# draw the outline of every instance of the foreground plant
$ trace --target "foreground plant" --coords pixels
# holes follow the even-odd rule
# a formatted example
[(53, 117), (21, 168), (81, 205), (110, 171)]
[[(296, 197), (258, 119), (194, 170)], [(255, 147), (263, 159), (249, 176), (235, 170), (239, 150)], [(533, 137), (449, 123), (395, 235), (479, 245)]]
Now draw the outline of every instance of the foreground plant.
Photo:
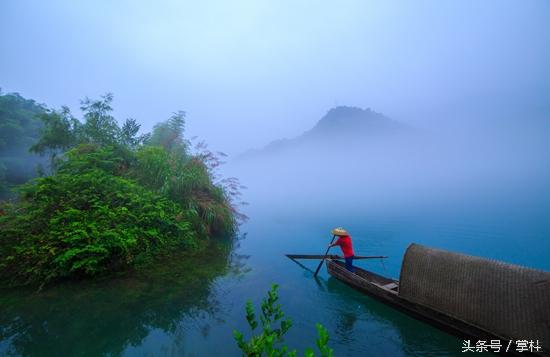
[[(277, 303), (278, 299), (278, 284), (273, 284), (266, 298), (262, 300), (260, 317), (261, 327), (261, 332), (251, 337), (249, 341), (245, 341), (244, 334), (236, 330), (233, 331), (234, 337), (244, 356), (268, 356), (272, 357), (285, 356), (297, 356), (296, 350), (290, 350), (287, 346), (283, 344), (283, 338), (293, 324), (289, 318), (284, 319), (285, 315), (281, 309), (281, 305)], [(329, 338), (328, 332), (319, 322), (316, 326), (318, 333), (316, 344), (322, 357), (329, 357), (333, 356), (333, 350), (327, 346)], [(254, 307), (250, 299), (246, 304), (246, 319), (253, 332), (259, 325), (254, 311)], [(304, 356), (309, 357), (315, 356), (313, 349), (307, 348), (304, 353)]]

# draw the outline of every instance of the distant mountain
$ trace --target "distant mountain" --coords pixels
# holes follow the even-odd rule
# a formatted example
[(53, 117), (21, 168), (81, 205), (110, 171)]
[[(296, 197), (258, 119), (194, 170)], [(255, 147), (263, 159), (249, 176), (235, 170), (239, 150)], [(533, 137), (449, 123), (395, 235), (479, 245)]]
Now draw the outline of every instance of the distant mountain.
[(362, 109), (357, 107), (339, 106), (329, 110), (317, 123), (314, 127), (295, 138), (291, 139), (282, 139), (271, 142), (262, 149), (250, 150), (239, 156), (238, 159), (244, 159), (251, 158), (265, 154), (273, 154), (298, 148), (309, 148), (314, 149), (328, 145), (332, 145), (336, 142), (344, 142), (351, 145), (361, 145), (368, 142), (406, 133), (410, 131), (409, 127), (393, 120), (368, 108)]
[(365, 135), (381, 134), (383, 132), (388, 131), (392, 132), (403, 128), (403, 125), (396, 122), (383, 115), (368, 108), (364, 109), (356, 107), (339, 106), (329, 110), (325, 116), (310, 130), (304, 133), (301, 138), (311, 138), (315, 137), (319, 138), (330, 137), (361, 137)]

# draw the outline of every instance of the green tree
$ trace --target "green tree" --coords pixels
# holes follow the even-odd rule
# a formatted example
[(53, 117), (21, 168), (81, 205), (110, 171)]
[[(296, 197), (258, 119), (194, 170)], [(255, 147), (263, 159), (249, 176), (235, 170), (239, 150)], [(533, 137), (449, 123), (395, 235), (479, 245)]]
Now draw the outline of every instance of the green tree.
[(49, 110), (40, 115), (39, 117), (43, 124), (42, 134), (36, 143), (30, 147), (30, 151), (43, 155), (48, 154), (53, 165), (58, 156), (78, 144), (81, 140), (82, 125), (71, 113), (69, 107), (62, 107), (59, 111), (53, 110)]
[(111, 114), (113, 110), (111, 105), (113, 100), (113, 96), (112, 93), (107, 93), (98, 100), (93, 100), (86, 97), (81, 103), (80, 109), (83, 111), (84, 117), (84, 123), (82, 128), (84, 141), (101, 145), (115, 145), (119, 144), (118, 140), (121, 136), (121, 131), (115, 119)]
[(162, 146), (167, 152), (174, 153), (183, 158), (187, 158), (189, 146), (189, 141), (184, 138), (185, 123), (186, 115), (185, 111), (177, 111), (166, 121), (158, 124), (154, 126), (153, 131), (150, 137), (147, 141), (147, 145), (158, 146)]
[(16, 185), (23, 183), (36, 175), (35, 168), (38, 164), (46, 163), (40, 157), (28, 152), (29, 147), (39, 138), (42, 124), (38, 117), (44, 113), (46, 109), (43, 105), (39, 104), (32, 100), (26, 99), (21, 96), (17, 93), (12, 93), (4, 94), (0, 93), (0, 200), (12, 196), (10, 189)]
[(25, 99), (17, 93), (0, 94), (0, 153), (12, 150), (16, 148), (22, 148), (24, 152), (40, 135), (41, 124), (37, 117), (46, 111), (46, 108), (32, 100)]
[(148, 139), (150, 134), (138, 135), (141, 126), (137, 122), (135, 119), (129, 118), (123, 124), (120, 131), (119, 143), (124, 146), (130, 149), (135, 149)]

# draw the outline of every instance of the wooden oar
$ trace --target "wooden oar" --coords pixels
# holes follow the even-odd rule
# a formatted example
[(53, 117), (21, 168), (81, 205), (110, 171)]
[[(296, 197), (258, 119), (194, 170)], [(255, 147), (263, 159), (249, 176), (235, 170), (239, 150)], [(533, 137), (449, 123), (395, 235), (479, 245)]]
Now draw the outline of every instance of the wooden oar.
[(327, 248), (326, 252), (320, 263), (317, 268), (314, 274), (314, 277), (316, 277), (323, 263), (326, 258), (331, 247), (330, 246), (333, 242), (336, 237), (336, 235), (333, 235), (332, 239), (328, 247)]
[(298, 261), (292, 258), (290, 258), (292, 261), (304, 269), (309, 271), (312, 272), (313, 272), (313, 271)]
[[(287, 257), (294, 260), (295, 259), (322, 259), (325, 257), (329, 259), (341, 259), (339, 260), (345, 259), (341, 256), (337, 255), (317, 255), (295, 254), (286, 254)], [(354, 256), (354, 260), (361, 259), (379, 259), (388, 258), (388, 256)]]

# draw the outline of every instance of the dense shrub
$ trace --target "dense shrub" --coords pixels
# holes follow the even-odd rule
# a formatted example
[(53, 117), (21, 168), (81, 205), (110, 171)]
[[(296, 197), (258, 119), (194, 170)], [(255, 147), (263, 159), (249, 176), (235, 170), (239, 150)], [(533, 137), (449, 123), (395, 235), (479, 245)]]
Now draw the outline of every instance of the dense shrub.
[(46, 282), (57, 278), (71, 276), (91, 276), (128, 267), (161, 251), (192, 248), (198, 243), (189, 222), (178, 205), (142, 187), (132, 180), (111, 174), (117, 170), (117, 162), (100, 160), (101, 154), (106, 155), (108, 149), (83, 153), (72, 152), (56, 174), (49, 177), (41, 178), (22, 188), (22, 202), (17, 205), (6, 205), (0, 220), (3, 235), (0, 239), (0, 273), (2, 278), (13, 283), (25, 283)]
[(187, 211), (195, 229), (202, 235), (220, 235), (233, 233), (235, 226), (235, 217), (224, 188), (214, 184), (208, 168), (205, 163), (196, 157), (184, 157), (170, 153), (160, 146), (144, 146), (137, 151), (136, 160), (130, 175), (143, 185), (179, 204), (183, 209)]

